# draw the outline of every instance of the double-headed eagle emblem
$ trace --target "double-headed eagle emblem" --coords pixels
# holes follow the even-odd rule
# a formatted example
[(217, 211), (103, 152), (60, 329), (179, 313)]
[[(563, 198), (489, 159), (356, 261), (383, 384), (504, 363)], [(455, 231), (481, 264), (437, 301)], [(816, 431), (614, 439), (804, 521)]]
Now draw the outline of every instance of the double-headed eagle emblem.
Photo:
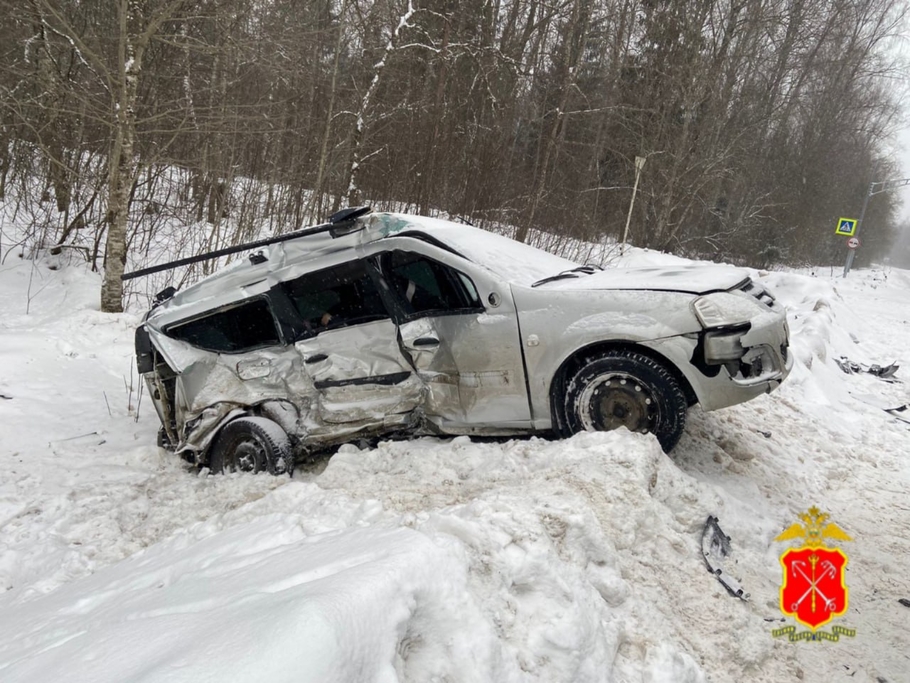
[(773, 540), (782, 541), (800, 538), (804, 539), (804, 545), (810, 547), (818, 547), (824, 544), (824, 538), (831, 538), (843, 541), (852, 541), (853, 539), (834, 523), (828, 523), (829, 515), (820, 511), (816, 506), (812, 506), (806, 513), (798, 515), (804, 524), (796, 523), (790, 526)]

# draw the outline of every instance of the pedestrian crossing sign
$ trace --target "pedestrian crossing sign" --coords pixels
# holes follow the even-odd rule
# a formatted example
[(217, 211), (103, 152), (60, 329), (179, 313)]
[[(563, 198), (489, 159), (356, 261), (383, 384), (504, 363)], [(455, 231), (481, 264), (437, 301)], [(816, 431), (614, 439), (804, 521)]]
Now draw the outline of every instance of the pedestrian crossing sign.
[(836, 232), (837, 235), (848, 236), (853, 236), (856, 231), (857, 221), (856, 219), (840, 217), (838, 221)]

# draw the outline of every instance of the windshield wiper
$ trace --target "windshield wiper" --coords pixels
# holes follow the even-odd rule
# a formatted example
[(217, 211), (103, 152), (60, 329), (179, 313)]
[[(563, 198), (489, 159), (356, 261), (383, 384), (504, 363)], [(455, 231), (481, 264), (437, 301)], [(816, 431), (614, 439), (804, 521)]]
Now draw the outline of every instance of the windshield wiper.
[(603, 269), (603, 267), (591, 265), (584, 265), (576, 268), (561, 272), (557, 274), (540, 280), (533, 283), (530, 287), (536, 287), (546, 283), (563, 279), (573, 278), (577, 278), (579, 273), (588, 275)]

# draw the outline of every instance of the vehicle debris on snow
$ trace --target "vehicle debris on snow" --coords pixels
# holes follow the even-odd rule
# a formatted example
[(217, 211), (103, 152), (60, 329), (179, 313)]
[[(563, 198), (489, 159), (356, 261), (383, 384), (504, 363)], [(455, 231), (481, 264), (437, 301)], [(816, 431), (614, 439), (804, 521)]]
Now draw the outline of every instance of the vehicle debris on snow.
[(886, 366), (881, 366), (877, 364), (867, 365), (855, 362), (844, 356), (835, 359), (835, 362), (842, 371), (848, 374), (867, 373), (883, 379), (892, 379), (900, 366), (895, 363), (892, 363)]
[(725, 559), (731, 552), (730, 537), (725, 534), (719, 525), (718, 518), (712, 515), (707, 518), (703, 529), (702, 538), (702, 553), (709, 572), (715, 576), (731, 596), (738, 598), (744, 601), (748, 600), (750, 594), (745, 592), (740, 582), (731, 576), (724, 567)]

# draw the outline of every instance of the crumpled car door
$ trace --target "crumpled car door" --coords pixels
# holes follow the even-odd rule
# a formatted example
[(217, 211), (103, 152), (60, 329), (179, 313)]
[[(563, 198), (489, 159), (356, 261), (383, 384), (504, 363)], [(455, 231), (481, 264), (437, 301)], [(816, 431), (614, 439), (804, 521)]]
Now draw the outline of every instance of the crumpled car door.
[(425, 391), (424, 386), (398, 344), (397, 329), (379, 289), (377, 274), (368, 268), (366, 260), (343, 261), (319, 271), (305, 273), (280, 285), (289, 303), (289, 314), (296, 318), (294, 325), (299, 331), (295, 345), (303, 359), (303, 366), (316, 391), (316, 420), (324, 425), (345, 424), (348, 429), (400, 425), (407, 422), (407, 415), (421, 404)]
[(365, 427), (371, 425), (392, 424), (398, 421), (395, 417), (413, 411), (423, 401), (424, 385), (400, 350), (398, 343), (396, 325), (387, 319), (323, 332), (314, 337), (296, 342), (295, 346), (302, 355), (305, 370), (312, 381), (317, 395), (317, 413), (320, 420), (326, 423), (363, 423)]
[[(425, 411), (428, 418), (455, 432), (461, 427), (470, 432), (477, 428), (527, 428), (531, 418), (516, 315), (508, 285), (498, 283), (479, 269), (471, 269), (469, 262), (458, 263), (460, 269), (442, 261), (449, 255), (435, 252), (430, 245), (415, 245), (412, 251), (391, 251), (380, 257), (382, 272), (399, 304), (403, 317), (399, 325), (401, 343), (428, 389)], [(486, 311), (480, 298), (492, 296), (497, 305), (490, 313)]]

